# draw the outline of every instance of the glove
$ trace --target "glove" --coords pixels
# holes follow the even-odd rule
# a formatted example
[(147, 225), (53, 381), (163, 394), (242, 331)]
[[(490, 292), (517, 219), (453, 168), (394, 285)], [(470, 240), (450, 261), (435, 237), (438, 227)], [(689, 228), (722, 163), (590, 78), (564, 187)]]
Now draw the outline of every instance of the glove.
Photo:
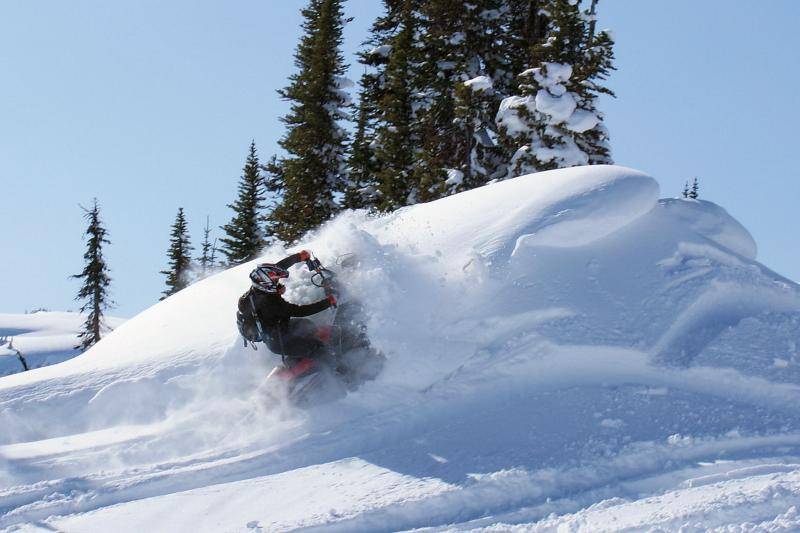
[(309, 251), (305, 250), (301, 250), (299, 253), (299, 257), (301, 261), (307, 261), (310, 259), (311, 255)]
[(337, 301), (336, 296), (332, 293), (331, 293), (327, 295), (327, 299), (331, 306), (332, 307), (337, 307)]

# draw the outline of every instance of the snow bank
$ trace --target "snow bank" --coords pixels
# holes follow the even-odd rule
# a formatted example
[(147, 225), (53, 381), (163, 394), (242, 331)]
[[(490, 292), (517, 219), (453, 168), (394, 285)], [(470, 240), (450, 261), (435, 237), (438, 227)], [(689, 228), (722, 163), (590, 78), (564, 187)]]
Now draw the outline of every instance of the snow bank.
[[(336, 403), (302, 411), (265, 397), (258, 386), (277, 358), (262, 348), (257, 352), (241, 347), (234, 324), (235, 301), (248, 285), (249, 263), (197, 283), (125, 323), (85, 354), (61, 364), (0, 379), (0, 527), (37, 523), (70, 531), (109, 529), (275, 530), (317, 526), (336, 530), (398, 530), (433, 525), (446, 529), (588, 527), (613, 519), (634, 528), (675, 527), (708, 519), (720, 527), (756, 518), (766, 524), (793, 523), (798, 486), (795, 464), (800, 463), (800, 374), (796, 348), (800, 340), (800, 289), (755, 261), (753, 238), (721, 208), (709, 202), (659, 201), (656, 181), (640, 172), (611, 165), (554, 171), (521, 177), (378, 217), (362, 212), (345, 212), (298, 245), (312, 250), (329, 266), (342, 253), (356, 253), (358, 268), (340, 271), (347, 288), (342, 296), (363, 301), (370, 340), (388, 359), (381, 376)], [(307, 303), (323, 296), (300, 267), (289, 278), (287, 299)], [(720, 506), (713, 492), (745, 502), (741, 508)], [(259, 260), (275, 260), (292, 251), (273, 246)], [(296, 503), (253, 508), (252, 501), (280, 502), (282, 496)], [(665, 501), (679, 501), (663, 517), (655, 511)]]
[(660, 205), (677, 224), (685, 225), (713, 242), (749, 259), (755, 259), (757, 254), (757, 246), (751, 235), (738, 221), (733, 218), (721, 207), (708, 201), (688, 199), (666, 199), (661, 201)]
[(590, 173), (580, 168), (551, 171), (496, 183), (430, 203), (405, 208), (370, 228), (378, 237), (410, 250), (419, 248), (422, 236), (429, 253), (442, 253), (448, 262), (463, 267), (475, 254), (489, 261), (509, 259), (518, 245), (568, 247), (585, 245), (613, 233), (651, 210), (658, 200), (658, 185), (653, 179), (637, 171), (620, 167), (598, 166)]

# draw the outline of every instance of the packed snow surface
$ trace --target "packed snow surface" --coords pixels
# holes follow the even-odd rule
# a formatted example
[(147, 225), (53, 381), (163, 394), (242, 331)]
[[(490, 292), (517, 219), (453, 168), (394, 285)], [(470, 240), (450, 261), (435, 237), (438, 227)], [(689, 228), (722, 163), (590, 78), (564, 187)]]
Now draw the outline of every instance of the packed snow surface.
[[(566, 169), (520, 177), (378, 217), (359, 212), (344, 213), (292, 249), (269, 248), (260, 260), (276, 260), (301, 247), (313, 250), (328, 266), (344, 253), (356, 253), (358, 268), (340, 272), (348, 287), (342, 297), (362, 300), (371, 343), (388, 357), (382, 375), (339, 401), (302, 410), (264, 396), (259, 384), (278, 359), (264, 349), (243, 348), (234, 324), (235, 301), (248, 287), (249, 263), (196, 283), (125, 323), (87, 353), (61, 364), (0, 378), (0, 529), (31, 531), (283, 531), (301, 528), (337, 531), (455, 530), (514, 531), (716, 530), (723, 531), (771, 531), (800, 529), (800, 357), (800, 292), (797, 285), (757, 263), (754, 239), (728, 212), (710, 202), (659, 198), (657, 181), (639, 172), (614, 165)], [(322, 297), (300, 267), (293, 269), (286, 298), (300, 303)], [(330, 321), (330, 311), (315, 318)]]

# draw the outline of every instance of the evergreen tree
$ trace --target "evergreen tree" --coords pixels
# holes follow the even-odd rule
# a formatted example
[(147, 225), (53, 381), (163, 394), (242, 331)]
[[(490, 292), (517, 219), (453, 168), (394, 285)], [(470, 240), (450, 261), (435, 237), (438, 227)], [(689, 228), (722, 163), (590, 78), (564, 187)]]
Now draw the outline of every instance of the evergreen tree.
[(378, 200), (377, 207), (385, 211), (390, 211), (406, 205), (416, 203), (418, 188), (414, 180), (415, 158), (418, 154), (418, 136), (415, 121), (415, 100), (413, 83), (416, 51), (415, 42), (417, 31), (417, 20), (415, 10), (411, 1), (405, 1), (399, 13), (399, 32), (390, 40), (391, 51), (383, 73), (383, 84), (381, 97), (378, 103), (379, 122), (376, 128), (376, 157), (381, 165), (377, 177)]
[(545, 43), (551, 28), (550, 14), (549, 10), (553, 0), (503, 0), (503, 25), (504, 31), (497, 37), (503, 54), (497, 61), (498, 65), (494, 80), (495, 89), (505, 97), (520, 93), (520, 85), (522, 81), (518, 74), (531, 67), (533, 49)]
[(290, 85), (278, 93), (291, 103), (291, 111), (282, 120), (287, 126), (288, 132), (279, 143), (289, 155), (278, 161), (282, 195), (271, 216), (274, 222), (272, 226), (278, 237), (287, 242), (293, 241), (330, 218), (337, 210), (334, 194), (343, 192), (346, 185), (345, 170), (346, 131), (339, 125), (339, 121), (349, 119), (350, 99), (346, 91), (353, 84), (344, 76), (347, 69), (341, 51), (343, 25), (347, 22), (343, 16), (341, 0), (310, 0), (308, 6), (302, 10), (304, 34), (295, 53), (295, 65), (299, 71), (290, 77)]
[(167, 252), (169, 260), (169, 266), (168, 270), (161, 271), (167, 278), (166, 282), (167, 288), (163, 293), (162, 300), (167, 297), (183, 289), (189, 285), (189, 277), (191, 266), (191, 256), (190, 254), (193, 249), (191, 245), (183, 208), (179, 208), (176, 218), (171, 231), (170, 245)]
[(266, 243), (264, 233), (260, 227), (263, 220), (263, 183), (255, 144), (252, 140), (238, 188), (238, 197), (234, 203), (227, 206), (234, 210), (234, 215), (230, 223), (222, 227), (227, 237), (221, 238), (222, 246), (221, 251), (226, 257), (228, 265), (234, 265), (243, 263), (256, 257)]
[(415, 49), (415, 61), (409, 80), (419, 96), (415, 114), (415, 121), (420, 151), (414, 159), (412, 178), (416, 192), (414, 199), (422, 202), (439, 198), (445, 194), (445, 183), (450, 169), (457, 170), (460, 160), (458, 152), (460, 141), (457, 131), (454, 88), (460, 80), (458, 68), (461, 62), (467, 62), (468, 58), (457, 57), (457, 50), (464, 41), (462, 16), (466, 10), (463, 3), (455, 0), (428, 0), (420, 6), (417, 26), (420, 37)]
[(276, 205), (280, 204), (284, 189), (284, 174), (283, 169), (277, 156), (273, 155), (267, 164), (261, 166), (263, 186), (270, 199), (270, 204), (265, 215), (261, 216), (261, 222), (264, 223), (264, 238), (267, 243), (271, 242), (278, 238), (278, 228), (281, 223), (275, 216), (275, 209)]
[(429, 69), (424, 60), (424, 17), (420, 9), (426, 3), (421, 0), (383, 0), (384, 12), (372, 25), (371, 35), (358, 59), (366, 68), (361, 80), (359, 111), (359, 122), (364, 124), (363, 142), (359, 142), (362, 129), (358, 123), (351, 154), (352, 169), (361, 169), (360, 173), (351, 178), (352, 184), (360, 189), (365, 203), (372, 208), (388, 211), (419, 201), (421, 170), (427, 167), (420, 160), (428, 155), (422, 151), (420, 132), (423, 128), (418, 111), (425, 106), (424, 79)]
[(608, 32), (595, 33), (594, 22), (595, 0), (587, 11), (581, 11), (580, 2), (572, 0), (549, 0), (542, 12), (546, 14), (548, 27), (545, 41), (533, 43), (530, 53), (530, 67), (520, 74), (519, 94), (507, 98), (502, 102), (498, 116), (498, 127), (507, 153), (513, 153), (509, 162), (509, 176), (577, 165), (611, 163), (607, 131), (602, 122), (602, 114), (596, 110), (596, 100), (600, 94), (614, 95), (611, 91), (600, 84), (613, 69), (613, 42)]
[(691, 189), (688, 194), (688, 198), (694, 199), (698, 199), (699, 197), (699, 184), (697, 176), (693, 179), (693, 183)]
[(369, 171), (377, 177), (378, 196), (374, 202), (382, 209), (389, 210), (418, 201), (425, 201), (478, 186), (505, 174), (507, 159), (497, 141), (496, 114), (502, 100), (518, 89), (517, 74), (529, 65), (532, 42), (544, 42), (548, 19), (545, 15), (546, 0), (425, 0), (384, 0), (385, 14), (376, 21), (361, 61), (369, 70), (362, 80), (362, 98), (375, 113), (368, 114), (374, 133), (371, 140), (373, 168)]
[[(596, 0), (589, 0), (584, 11), (579, 0), (384, 0), (384, 13), (375, 23), (360, 60), (368, 70), (362, 80), (361, 100), (350, 168), (358, 178), (351, 181), (351, 189), (378, 193), (365, 202), (385, 211), (479, 186), (491, 180), (523, 173), (582, 164), (611, 163), (607, 132), (595, 104), (599, 94), (613, 94), (600, 84), (613, 68), (613, 43), (607, 32), (596, 32)], [(354, 198), (349, 193), (344, 205), (351, 206)]]
[(77, 295), (76, 300), (85, 300), (80, 309), (81, 313), (89, 312), (79, 336), (80, 344), (74, 348), (85, 350), (100, 341), (102, 332), (105, 327), (103, 312), (113, 306), (108, 290), (111, 280), (108, 267), (103, 256), (103, 244), (111, 244), (107, 237), (107, 231), (101, 222), (98, 202), (95, 198), (91, 209), (82, 208), (88, 224), (85, 234), (87, 238), (87, 248), (84, 254), (85, 266), (81, 273), (71, 276), (77, 279), (82, 279), (83, 283)]
[(496, 94), (491, 77), (479, 76), (457, 84), (455, 93), (456, 103), (454, 124), (457, 128), (458, 141), (456, 153), (458, 160), (446, 183), (450, 193), (471, 189), (485, 184), (490, 180), (498, 176), (498, 169), (501, 164), (501, 152), (495, 142), (496, 134), (493, 119), (497, 109)]
[(499, 101), (494, 86), (494, 79), (501, 67), (503, 54), (498, 48), (498, 39), (503, 33), (503, 2), (499, 0), (482, 0), (474, 2), (463, 2), (456, 0), (429, 0), (422, 4), (422, 68), (417, 69), (419, 86), (424, 97), (418, 116), (422, 153), (416, 160), (420, 201), (434, 199), (449, 193), (482, 185), (494, 176), (498, 163), (494, 142), (494, 118)]
[(686, 181), (685, 184), (684, 188), (682, 192), (682, 196), (684, 199), (689, 198), (690, 190), (688, 181)]
[(210, 224), (210, 217), (207, 216), (207, 222), (204, 228), (204, 234), (203, 241), (201, 245), (201, 255), (197, 258), (199, 265), (201, 278), (205, 278), (210, 272), (215, 265), (216, 255), (216, 239), (212, 242), (210, 238), (211, 231)]
[(369, 80), (367, 75), (362, 77), (357, 116), (355, 117), (356, 127), (348, 160), (347, 183), (342, 206), (349, 209), (358, 209), (376, 206), (376, 187), (375, 176), (377, 172), (377, 166), (371, 139), (372, 135), (371, 127), (375, 111), (367, 95)]

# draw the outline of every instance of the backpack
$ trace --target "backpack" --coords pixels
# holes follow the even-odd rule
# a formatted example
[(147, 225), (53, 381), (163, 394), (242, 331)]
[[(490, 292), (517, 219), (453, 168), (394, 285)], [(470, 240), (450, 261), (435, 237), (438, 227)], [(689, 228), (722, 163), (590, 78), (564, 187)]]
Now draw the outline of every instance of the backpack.
[(255, 318), (252, 314), (244, 314), (237, 310), (236, 319), (237, 317), (237, 325), (239, 332), (243, 338), (247, 341), (255, 343), (256, 342), (261, 342), (262, 340)]
[(243, 313), (238, 310), (236, 316), (238, 329), (240, 334), (245, 340), (253, 343), (265, 341), (261, 334), (261, 329), (257, 321), (257, 317), (253, 300), (252, 295), (248, 295), (248, 299), (250, 302), (252, 312), (248, 313)]

